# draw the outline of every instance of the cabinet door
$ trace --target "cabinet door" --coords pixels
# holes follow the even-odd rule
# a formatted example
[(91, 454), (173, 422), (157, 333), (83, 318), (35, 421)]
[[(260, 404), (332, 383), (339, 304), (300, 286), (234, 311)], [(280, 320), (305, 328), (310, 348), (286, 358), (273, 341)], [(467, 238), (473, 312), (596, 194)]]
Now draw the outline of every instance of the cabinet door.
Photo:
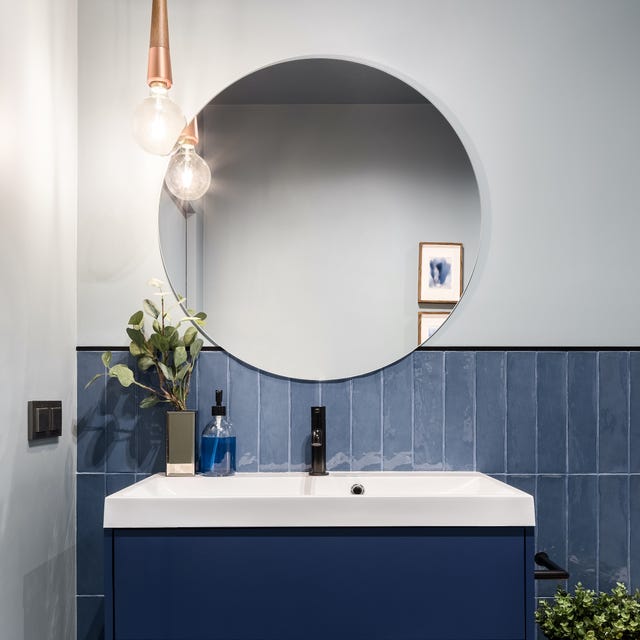
[(292, 529), (162, 530), (118, 530), (114, 536), (114, 626), (116, 640), (521, 640), (525, 639), (525, 529), (365, 528), (339, 529), (298, 528)]

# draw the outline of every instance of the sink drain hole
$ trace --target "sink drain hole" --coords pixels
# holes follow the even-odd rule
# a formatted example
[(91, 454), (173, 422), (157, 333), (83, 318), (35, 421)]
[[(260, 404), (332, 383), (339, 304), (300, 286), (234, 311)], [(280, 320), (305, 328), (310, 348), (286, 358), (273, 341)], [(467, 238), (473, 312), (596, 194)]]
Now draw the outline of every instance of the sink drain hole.
[(365, 493), (365, 489), (363, 485), (359, 484), (355, 484), (353, 485), (352, 485), (350, 490), (352, 495), (362, 495)]

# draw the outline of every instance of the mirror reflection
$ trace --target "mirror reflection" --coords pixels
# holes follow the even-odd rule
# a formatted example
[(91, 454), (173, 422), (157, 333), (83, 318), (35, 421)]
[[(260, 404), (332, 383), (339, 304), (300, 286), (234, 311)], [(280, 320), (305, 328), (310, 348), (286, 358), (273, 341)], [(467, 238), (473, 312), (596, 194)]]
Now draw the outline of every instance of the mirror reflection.
[[(462, 246), (465, 259), (458, 273), (455, 255), (432, 283), (442, 289), (446, 275), (464, 291), (477, 255), (480, 230), (480, 197), (469, 157), (451, 125), (426, 98), (401, 80), (369, 66), (337, 60), (309, 59), (277, 64), (246, 76), (215, 97), (199, 114), (200, 141), (198, 151), (212, 169), (212, 183), (204, 198), (187, 203), (177, 200), (164, 188), (160, 204), (160, 241), (165, 268), (173, 289), (187, 296), (188, 306), (207, 312), (206, 336), (237, 358), (260, 369), (290, 378), (325, 380), (356, 376), (381, 368), (407, 355), (438, 328), (455, 305), (449, 294), (419, 302), (420, 289), (430, 285), (419, 281), (421, 243)], [(438, 248), (430, 259), (443, 260)], [(436, 314), (424, 322), (425, 312)]]

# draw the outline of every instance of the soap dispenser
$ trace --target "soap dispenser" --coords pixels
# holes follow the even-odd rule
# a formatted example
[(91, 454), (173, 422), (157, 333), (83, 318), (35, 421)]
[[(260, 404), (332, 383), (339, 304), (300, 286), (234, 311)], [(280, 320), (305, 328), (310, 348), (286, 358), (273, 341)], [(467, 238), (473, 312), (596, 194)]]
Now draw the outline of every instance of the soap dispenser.
[(215, 395), (216, 404), (212, 408), (212, 414), (213, 418), (205, 428), (202, 434), (200, 444), (200, 472), (207, 476), (225, 476), (235, 474), (236, 466), (236, 438), (232, 431), (231, 424), (226, 415), (226, 408), (222, 403), (223, 390), (216, 390)]

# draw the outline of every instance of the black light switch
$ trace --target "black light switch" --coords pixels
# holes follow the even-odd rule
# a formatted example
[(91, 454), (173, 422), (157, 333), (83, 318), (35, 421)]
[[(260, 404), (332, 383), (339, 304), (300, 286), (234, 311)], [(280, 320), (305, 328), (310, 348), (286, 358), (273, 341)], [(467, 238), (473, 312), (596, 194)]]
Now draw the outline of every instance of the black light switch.
[(62, 433), (62, 405), (61, 401), (28, 401), (28, 439), (31, 441), (60, 436)]

